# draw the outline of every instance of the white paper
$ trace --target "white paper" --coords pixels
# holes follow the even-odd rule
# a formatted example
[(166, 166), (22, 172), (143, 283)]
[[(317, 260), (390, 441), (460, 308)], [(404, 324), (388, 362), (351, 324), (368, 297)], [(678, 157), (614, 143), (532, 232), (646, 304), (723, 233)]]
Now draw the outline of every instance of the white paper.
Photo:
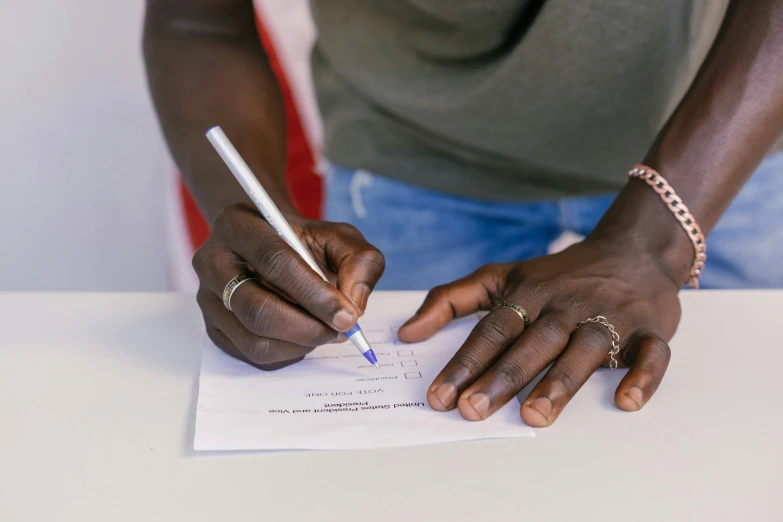
[(431, 339), (422, 343), (406, 344), (397, 340), (396, 329), (416, 310), (419, 302), (415, 295), (401, 292), (374, 296), (360, 323), (378, 358), (380, 369), (371, 366), (350, 342), (319, 347), (302, 362), (274, 372), (263, 372), (230, 357), (217, 348), (205, 337), (201, 368), (194, 449), (198, 451), (307, 449), (351, 449), (405, 446), (493, 438), (532, 437), (534, 431), (520, 420), (518, 400), (513, 400), (488, 419), (477, 423), (464, 420), (457, 411), (437, 412), (427, 405), (426, 390), (478, 321), (475, 316), (454, 321)]

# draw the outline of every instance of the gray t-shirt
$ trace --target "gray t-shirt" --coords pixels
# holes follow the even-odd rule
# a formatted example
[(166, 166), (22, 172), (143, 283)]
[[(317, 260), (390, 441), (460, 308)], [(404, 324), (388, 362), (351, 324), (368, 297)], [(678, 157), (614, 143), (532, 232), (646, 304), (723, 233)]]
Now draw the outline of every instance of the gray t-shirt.
[(343, 166), (363, 169), (430, 189), (487, 200), (528, 200), (593, 194), (619, 190), (631, 165), (642, 160), (658, 132), (691, 81), (721, 21), (727, 1), (721, 0), (491, 0), (310, 0), (319, 37), (313, 52), (313, 71), (316, 91), (324, 122), (326, 158)]

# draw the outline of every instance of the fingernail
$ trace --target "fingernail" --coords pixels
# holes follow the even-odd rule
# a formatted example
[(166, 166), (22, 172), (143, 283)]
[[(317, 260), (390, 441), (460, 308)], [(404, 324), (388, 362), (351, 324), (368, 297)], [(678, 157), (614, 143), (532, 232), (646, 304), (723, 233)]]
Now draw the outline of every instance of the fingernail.
[(457, 390), (454, 384), (450, 382), (446, 382), (439, 385), (435, 388), (434, 393), (437, 398), (445, 409), (451, 409), (457, 394)]
[(347, 330), (353, 325), (354, 321), (354, 315), (352, 311), (345, 309), (338, 312), (334, 317), (332, 321), (333, 326), (339, 330)]
[(355, 283), (352, 288), (350, 295), (350, 297), (356, 306), (363, 310), (366, 308), (368, 297), (370, 293), (370, 289), (366, 284), (362, 283)]
[(643, 394), (642, 390), (638, 387), (630, 387), (625, 393), (625, 395), (637, 403), (639, 408), (643, 407), (642, 406), (643, 400)]
[(547, 397), (538, 397), (527, 405), (540, 413), (544, 418), (548, 420), (552, 412), (552, 404), (551, 400)]
[(484, 393), (474, 393), (468, 397), (467, 401), (481, 418), (485, 418), (488, 412), (490, 405), (490, 399), (488, 395)]

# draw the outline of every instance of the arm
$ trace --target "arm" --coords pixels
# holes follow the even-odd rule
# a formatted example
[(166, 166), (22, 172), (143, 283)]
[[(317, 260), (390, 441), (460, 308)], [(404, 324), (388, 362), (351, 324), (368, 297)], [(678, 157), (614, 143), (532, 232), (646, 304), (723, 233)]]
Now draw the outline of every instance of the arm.
[(148, 0), (144, 29), (143, 45), (151, 93), (171, 153), (207, 220), (212, 223), (220, 210), (233, 203), (248, 201), (247, 197), (205, 139), (204, 132), (213, 125), (221, 125), (282, 211), (292, 213), (293, 207), (286, 191), (284, 179), (285, 155), (285, 115), (280, 90), (259, 39), (251, 0)]
[[(333, 341), (355, 324), (384, 268), (383, 256), (351, 226), (308, 220), (297, 214), (286, 191), (284, 178), (285, 158), (285, 118), (281, 94), (258, 37), (252, 0), (148, 0), (144, 34), (144, 50), (151, 93), (171, 152), (212, 229), (210, 237), (194, 256), (193, 263), (200, 285), (197, 297), (209, 336), (216, 345), (233, 356), (269, 371), (301, 360), (313, 347)], [(336, 282), (337, 288), (323, 281), (265, 222), (204, 136), (212, 125), (221, 125), (255, 174), (327, 274)], [(223, 306), (222, 295), (231, 278), (248, 272), (256, 278), (239, 286), (229, 300), (230, 310)]]
[[(723, 212), (783, 131), (783, 0), (761, 0), (745, 2), (735, 0), (731, 2), (721, 29), (711, 50), (692, 86), (658, 137), (645, 162), (663, 175), (687, 205), (706, 235), (715, 225)], [(632, 181), (620, 194), (615, 204), (596, 229), (596, 236), (611, 236), (634, 242), (660, 258), (668, 273), (680, 283), (684, 281), (693, 260), (693, 249), (685, 234), (655, 193), (641, 181)]]
[[(428, 389), (429, 404), (436, 410), (458, 409), (466, 419), (481, 420), (497, 411), (551, 364), (550, 368), (523, 402), (519, 413), (530, 426), (550, 426), (598, 366), (609, 363), (608, 351), (614, 348), (610, 329), (604, 323), (585, 321), (603, 315), (619, 335), (618, 363), (630, 368), (614, 394), (619, 408), (630, 411), (641, 409), (655, 392), (667, 368), (671, 353), (668, 345), (681, 319), (678, 292), (686, 279), (694, 258), (694, 248), (680, 225), (658, 195), (640, 180), (629, 181), (588, 239), (559, 253), (522, 262), (487, 266), (465, 278), (431, 291), (418, 313), (399, 329), (400, 339), (414, 342), (428, 337), (453, 318), (508, 301), (525, 309), (532, 324), (527, 327), (513, 309), (504, 306), (487, 314)], [(647, 163), (661, 172), (687, 205), (704, 232), (708, 233), (783, 129), (783, 0), (732, 1), (724, 24), (698, 76), (648, 154)]]

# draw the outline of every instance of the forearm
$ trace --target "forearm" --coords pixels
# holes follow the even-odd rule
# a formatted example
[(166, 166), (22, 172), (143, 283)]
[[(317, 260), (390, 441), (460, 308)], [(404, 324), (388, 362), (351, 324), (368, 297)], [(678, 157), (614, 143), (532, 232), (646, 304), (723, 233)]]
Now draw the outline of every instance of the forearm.
[(211, 222), (224, 206), (248, 199), (203, 135), (210, 126), (221, 125), (272, 197), (285, 213), (294, 211), (285, 187), (285, 113), (280, 91), (256, 32), (252, 2), (247, 0), (148, 0), (144, 36), (144, 53), (151, 93), (170, 151), (204, 215)]
[[(725, 21), (705, 62), (689, 91), (660, 134), (644, 162), (664, 176), (689, 208), (705, 234), (712, 230), (723, 212), (783, 131), (783, 0), (759, 0), (744, 2), (735, 0), (729, 7)], [(597, 233), (623, 236), (634, 244), (657, 254), (678, 278), (693, 262), (693, 249), (687, 237), (658, 195), (642, 182), (637, 180), (629, 183), (599, 226)]]

